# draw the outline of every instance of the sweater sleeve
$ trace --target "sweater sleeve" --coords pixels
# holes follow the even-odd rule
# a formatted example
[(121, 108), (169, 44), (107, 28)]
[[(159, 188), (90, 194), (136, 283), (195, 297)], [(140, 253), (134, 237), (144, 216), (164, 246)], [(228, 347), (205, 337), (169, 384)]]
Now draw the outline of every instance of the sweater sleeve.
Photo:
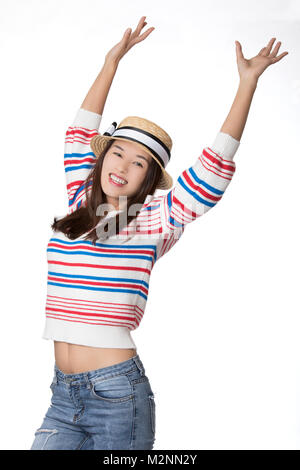
[(221, 199), (235, 172), (236, 166), (233, 158), (239, 146), (240, 142), (228, 134), (219, 131), (211, 147), (204, 148), (201, 154), (196, 160), (193, 165), (182, 172), (177, 179), (174, 187), (161, 197), (160, 202), (160, 215), (161, 231), (164, 239), (158, 257), (160, 257), (168, 251), (176, 242), (180, 237), (183, 232), (186, 225), (205, 213), (216, 205)]
[(96, 162), (96, 158), (90, 147), (90, 142), (93, 136), (97, 135), (101, 120), (102, 115), (80, 108), (79, 108), (72, 125), (68, 127), (65, 137), (64, 164), (66, 180), (66, 184), (68, 199), (68, 214), (73, 212), (85, 203), (86, 198), (85, 191), (85, 181)]

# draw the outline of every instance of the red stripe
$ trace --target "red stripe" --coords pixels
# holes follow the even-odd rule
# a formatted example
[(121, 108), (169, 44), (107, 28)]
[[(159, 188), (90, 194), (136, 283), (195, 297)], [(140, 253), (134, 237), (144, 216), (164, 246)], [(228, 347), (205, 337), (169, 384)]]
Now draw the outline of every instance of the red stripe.
[(187, 207), (174, 195), (173, 194), (173, 199), (177, 205), (183, 209), (186, 214), (190, 216), (195, 218), (197, 215), (198, 214), (191, 210)]
[[(169, 216), (167, 214), (167, 198), (169, 193), (168, 193), (163, 200), (162, 205), (163, 203), (163, 207), (166, 223), (167, 227), (171, 229), (173, 229), (173, 227), (169, 222)], [(174, 192), (172, 188), (171, 192), (171, 196), (172, 198), (172, 193)]]
[[(66, 318), (60, 318), (60, 316), (50, 315), (46, 313), (46, 317), (48, 318), (52, 318), (58, 320), (68, 321), (76, 323), (82, 323), (94, 325), (113, 326), (122, 326), (122, 327), (126, 326), (131, 330), (136, 329), (131, 324), (118, 322), (117, 324), (117, 321), (115, 325), (114, 323), (108, 321), (104, 323), (102, 322), (89, 322), (77, 320), (69, 320)], [(137, 321), (135, 321), (135, 324), (137, 324)]]
[[(90, 316), (106, 318), (121, 319), (128, 320), (128, 321), (132, 320), (132, 318), (127, 316), (111, 315), (107, 314), (91, 313), (80, 312), (79, 314), (83, 316)], [(50, 309), (46, 308), (46, 312), (50, 310), (54, 312), (60, 312), (68, 314), (76, 314), (76, 311), (69, 310), (65, 309), (53, 308), (51, 307)]]
[(183, 175), (184, 179), (188, 182), (189, 186), (191, 186), (196, 192), (201, 194), (202, 195), (206, 198), (214, 202), (216, 202), (220, 200), (221, 198), (221, 196), (215, 196), (211, 194), (206, 191), (200, 186), (195, 184), (191, 179), (188, 173), (187, 174), (187, 170), (186, 169), (183, 173)]
[(219, 176), (227, 175), (233, 177), (231, 176), (235, 173), (233, 172), (235, 171), (227, 172), (220, 170), (217, 168), (212, 164), (211, 164), (209, 160), (204, 157), (204, 155), (201, 156), (202, 159), (208, 166), (213, 168), (218, 172)]
[(93, 286), (100, 286), (109, 287), (122, 288), (120, 287), (126, 288), (130, 288), (140, 290), (147, 294), (148, 292), (147, 288), (146, 288), (141, 285), (129, 283), (115, 283), (111, 282), (95, 281), (96, 282), (90, 281), (80, 280), (57, 277), (49, 275), (48, 278), (49, 281), (53, 281), (70, 284), (86, 285)]
[(99, 251), (99, 248), (95, 248), (91, 246), (88, 246), (79, 242), (78, 243), (77, 245), (73, 246), (67, 246), (58, 242), (49, 242), (48, 247), (52, 247), (64, 249), (71, 252), (80, 249), (84, 249), (85, 251), (98, 253), (100, 252), (105, 254), (109, 253), (118, 254), (143, 254), (153, 256), (153, 249), (151, 250), (139, 249), (141, 250), (135, 249), (131, 249), (133, 250), (128, 249), (126, 250), (122, 248), (118, 249), (114, 249), (102, 248)]
[(71, 190), (69, 189), (73, 188), (73, 186), (78, 186), (78, 187), (83, 184), (84, 180), (75, 180), (77, 181), (73, 181), (68, 184), (67, 185), (68, 190)]
[[(235, 168), (235, 167), (232, 161), (231, 164), (227, 164), (223, 162), (225, 161), (218, 155), (218, 158), (214, 157), (205, 149), (204, 149), (202, 153), (204, 154), (202, 155), (209, 159), (212, 163), (217, 164), (220, 169), (220, 173), (221, 172), (224, 170), (226, 170), (230, 172), (234, 172)], [(210, 147), (209, 150), (211, 150)]]
[[(73, 200), (73, 201), (70, 206), (70, 207), (74, 206), (73, 207), (82, 199), (85, 200), (85, 190), (84, 188), (78, 193), (77, 193), (76, 197), (74, 200), (74, 195), (76, 191), (69, 191), (69, 197), (70, 201)], [(83, 204), (83, 201), (82, 202)]]
[(102, 265), (97, 265), (85, 263), (70, 263), (58, 261), (50, 260), (49, 259), (48, 264), (64, 265), (62, 266), (65, 266), (88, 267), (100, 269), (112, 269), (130, 271), (137, 271), (146, 273), (150, 275), (150, 270), (145, 268), (134, 267), (122, 266), (116, 266), (108, 265), (110, 266)]
[(176, 232), (172, 232), (170, 236), (167, 238), (165, 242), (165, 246), (163, 252), (161, 256), (170, 250), (171, 247), (173, 243), (173, 239), (174, 241), (175, 239), (174, 233)]
[(118, 233), (121, 235), (128, 235), (128, 236), (137, 234), (136, 235), (138, 236), (140, 234), (145, 235), (158, 234), (162, 232), (162, 228), (160, 227), (157, 229), (150, 227), (147, 229), (143, 230), (135, 229), (130, 227), (130, 229), (129, 230), (125, 228), (121, 231)]
[(172, 214), (173, 216), (178, 222), (186, 224), (192, 222), (196, 217), (189, 216), (188, 217), (186, 213), (181, 213), (183, 212), (178, 209), (180, 209), (177, 205), (173, 205), (172, 208)]
[(223, 157), (222, 157), (213, 150), (212, 148), (208, 147), (207, 148), (219, 158), (220, 158), (224, 161), (234, 165), (235, 164), (233, 160), (226, 159)]
[(90, 163), (94, 163), (95, 161), (95, 157), (91, 156), (87, 156), (84, 158), (75, 158), (69, 157), (64, 159), (64, 166), (67, 167), (74, 165), (86, 163), (86, 162)]
[[(112, 306), (118, 306), (116, 307), (123, 306), (136, 308), (140, 308), (139, 307), (135, 305), (133, 307), (132, 304), (120, 303), (109, 302), (101, 301), (96, 300), (96, 301), (85, 299), (84, 300), (76, 298), (69, 298), (57, 296), (55, 296), (48, 294), (47, 298), (60, 299), (65, 300), (69, 302), (70, 301), (76, 301), (89, 304), (92, 303), (107, 305), (111, 307)], [(140, 310), (143, 312), (141, 309)]]
[(201, 162), (204, 168), (213, 173), (218, 177), (220, 177), (227, 180), (231, 180), (232, 179), (232, 175), (229, 176), (231, 177), (226, 177), (221, 174), (217, 173), (207, 166), (204, 160), (200, 157), (199, 158), (199, 159)]
[(154, 214), (153, 212), (149, 214), (142, 213), (138, 214), (137, 219), (138, 217), (139, 221), (144, 222), (158, 223), (160, 220), (160, 215), (158, 211), (157, 214)]
[[(77, 312), (73, 312), (73, 315), (69, 314), (55, 313), (57, 312), (50, 310), (52, 309), (46, 309), (46, 316), (50, 315), (48, 314), (54, 315), (59, 319), (64, 318), (62, 317), (69, 318), (73, 318), (85, 320), (93, 324), (93, 323), (97, 318), (91, 318), (81, 317)], [(128, 321), (132, 323), (136, 323), (136, 317), (134, 317), (128, 320), (124, 319), (124, 322), (121, 323), (122, 326), (126, 325), (130, 325), (130, 323), (127, 323)], [(107, 321), (104, 317), (103, 320)], [(101, 318), (101, 315), (99, 315), (99, 318)], [(120, 325), (120, 322), (117, 323)], [(95, 317), (95, 315), (91, 315), (93, 316)], [(90, 315), (86, 315), (89, 316), (91, 316)], [(96, 323), (94, 323), (94, 324), (98, 324)]]
[(94, 135), (99, 134), (96, 128), (92, 130), (82, 127), (81, 127), (73, 126), (75, 127), (69, 126), (66, 132), (66, 137), (78, 135), (84, 136), (82, 137), (85, 138), (89, 139), (94, 136)]
[[(98, 306), (88, 305), (83, 305), (76, 303), (59, 301), (55, 300), (47, 299), (46, 306), (50, 307), (54, 306), (55, 307), (63, 307), (75, 310), (71, 310), (80, 312), (83, 309), (87, 311), (100, 312), (105, 312), (110, 311), (108, 312), (115, 313), (111, 311), (115, 310), (118, 313), (125, 313), (130, 314), (134, 316), (136, 312), (134, 308), (131, 308), (132, 312), (130, 312), (130, 309), (126, 308), (115, 307), (105, 308), (95, 308)], [(129, 306), (132, 307), (134, 306)]]

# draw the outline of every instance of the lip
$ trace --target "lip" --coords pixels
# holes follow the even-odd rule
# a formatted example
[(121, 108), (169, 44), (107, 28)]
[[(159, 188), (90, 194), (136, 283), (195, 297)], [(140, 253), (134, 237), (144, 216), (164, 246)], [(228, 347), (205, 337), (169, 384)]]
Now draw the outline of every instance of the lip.
[[(110, 173), (109, 172), (108, 178), (110, 183), (115, 185), (119, 187), (125, 186), (128, 182), (123, 178), (119, 176), (113, 172), (112, 172)], [(114, 181), (110, 178), (110, 174), (113, 174), (115, 176), (126, 181), (126, 183), (125, 184), (121, 184), (120, 182), (120, 184)]]

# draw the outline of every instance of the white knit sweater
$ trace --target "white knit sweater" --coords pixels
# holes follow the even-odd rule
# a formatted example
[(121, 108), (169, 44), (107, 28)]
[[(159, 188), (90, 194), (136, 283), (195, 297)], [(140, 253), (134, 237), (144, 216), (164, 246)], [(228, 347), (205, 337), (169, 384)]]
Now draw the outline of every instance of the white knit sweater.
[[(47, 247), (48, 267), (48, 276), (45, 324), (43, 338), (96, 347), (111, 348), (137, 348), (130, 332), (138, 327), (144, 315), (148, 295), (150, 276), (155, 262), (173, 247), (181, 237), (186, 225), (205, 213), (220, 200), (235, 171), (234, 156), (240, 142), (227, 134), (219, 132), (211, 147), (204, 148), (191, 167), (185, 169), (179, 176), (174, 186), (163, 195), (148, 195), (140, 212), (135, 220), (121, 231), (119, 235), (115, 235), (94, 245), (91, 240), (82, 240), (85, 234), (75, 240), (70, 240), (62, 232), (53, 232)], [(86, 203), (84, 182), (95, 163), (95, 156), (90, 147), (90, 139), (98, 133), (102, 115), (80, 108), (72, 124), (66, 132), (64, 161), (68, 196), (68, 214)], [(112, 217), (118, 211), (114, 211), (107, 216)]]

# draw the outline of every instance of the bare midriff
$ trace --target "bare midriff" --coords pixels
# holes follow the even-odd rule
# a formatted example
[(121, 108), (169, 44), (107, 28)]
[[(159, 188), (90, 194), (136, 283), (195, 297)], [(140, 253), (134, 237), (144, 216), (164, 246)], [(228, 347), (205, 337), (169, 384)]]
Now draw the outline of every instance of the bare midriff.
[(92, 347), (57, 341), (54, 341), (55, 361), (58, 368), (65, 374), (76, 374), (110, 366), (127, 360), (136, 355), (138, 350), (134, 349), (108, 348)]

